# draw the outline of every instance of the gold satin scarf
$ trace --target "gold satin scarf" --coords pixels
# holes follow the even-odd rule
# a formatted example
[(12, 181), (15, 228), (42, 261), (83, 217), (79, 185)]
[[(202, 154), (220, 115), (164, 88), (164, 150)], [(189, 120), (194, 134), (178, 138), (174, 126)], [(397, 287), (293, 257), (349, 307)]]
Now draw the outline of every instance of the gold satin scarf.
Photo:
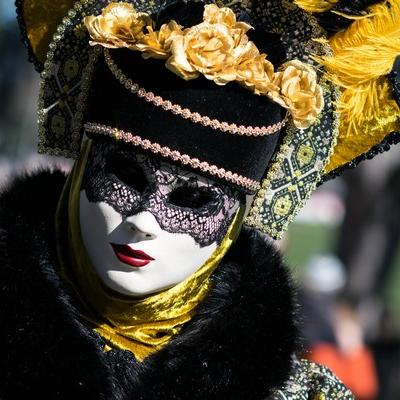
[(141, 361), (167, 344), (192, 317), (198, 304), (204, 299), (211, 285), (210, 277), (238, 235), (243, 218), (244, 207), (239, 208), (225, 237), (209, 259), (190, 277), (170, 289), (138, 299), (112, 292), (103, 285), (93, 267), (84, 247), (81, 236), (79, 212), (80, 190), (83, 175), (91, 144), (90, 140), (83, 145), (80, 158), (76, 162), (63, 190), (58, 206), (56, 217), (56, 230), (57, 248), (62, 276), (71, 284), (82, 304), (81, 317), (103, 337), (107, 344), (106, 349), (117, 348), (131, 351), (139, 361)]

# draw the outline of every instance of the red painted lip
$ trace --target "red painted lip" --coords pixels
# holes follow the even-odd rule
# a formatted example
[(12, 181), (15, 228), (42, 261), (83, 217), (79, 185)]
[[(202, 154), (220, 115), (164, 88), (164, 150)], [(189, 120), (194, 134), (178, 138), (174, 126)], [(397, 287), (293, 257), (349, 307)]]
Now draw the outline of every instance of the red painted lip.
[(110, 243), (118, 259), (122, 262), (131, 266), (136, 267), (144, 267), (155, 259), (148, 255), (144, 252), (140, 250), (136, 250), (132, 249), (129, 245), (124, 244), (120, 244)]

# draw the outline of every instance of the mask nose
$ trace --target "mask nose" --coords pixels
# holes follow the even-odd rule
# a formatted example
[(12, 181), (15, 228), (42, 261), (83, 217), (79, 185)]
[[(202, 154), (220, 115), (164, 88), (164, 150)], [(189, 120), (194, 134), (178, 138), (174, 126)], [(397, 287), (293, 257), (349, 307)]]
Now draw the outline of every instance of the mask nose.
[(125, 225), (131, 235), (133, 234), (136, 240), (153, 240), (157, 238), (160, 229), (158, 224), (155, 218), (151, 213), (147, 212), (141, 212), (141, 213), (128, 217), (125, 221)]

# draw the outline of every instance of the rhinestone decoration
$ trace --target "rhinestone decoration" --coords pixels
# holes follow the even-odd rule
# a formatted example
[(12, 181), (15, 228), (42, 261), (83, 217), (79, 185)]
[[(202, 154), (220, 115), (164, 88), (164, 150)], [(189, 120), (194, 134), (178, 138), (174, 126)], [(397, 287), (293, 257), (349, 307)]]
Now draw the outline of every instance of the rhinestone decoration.
[(264, 136), (273, 134), (281, 130), (285, 125), (288, 118), (288, 113), (283, 120), (275, 124), (268, 126), (257, 127), (240, 125), (239, 127), (234, 123), (230, 124), (226, 122), (221, 122), (216, 119), (211, 119), (207, 116), (203, 116), (196, 112), (193, 112), (187, 108), (183, 108), (179, 105), (174, 104), (151, 92), (146, 91), (146, 89), (140, 87), (125, 75), (114, 62), (108, 49), (104, 47), (104, 55), (108, 68), (117, 80), (128, 90), (143, 100), (183, 118), (188, 119), (195, 123), (223, 132), (234, 134), (250, 136)]
[(148, 150), (154, 154), (159, 154), (164, 157), (177, 161), (186, 166), (189, 166), (193, 168), (225, 180), (229, 182), (254, 192), (260, 188), (260, 184), (256, 181), (216, 166), (204, 161), (203, 162), (186, 154), (181, 154), (179, 151), (173, 150), (168, 147), (162, 147), (160, 144), (151, 142), (131, 133), (108, 126), (94, 123), (85, 123), (85, 132), (107, 136), (133, 145)]

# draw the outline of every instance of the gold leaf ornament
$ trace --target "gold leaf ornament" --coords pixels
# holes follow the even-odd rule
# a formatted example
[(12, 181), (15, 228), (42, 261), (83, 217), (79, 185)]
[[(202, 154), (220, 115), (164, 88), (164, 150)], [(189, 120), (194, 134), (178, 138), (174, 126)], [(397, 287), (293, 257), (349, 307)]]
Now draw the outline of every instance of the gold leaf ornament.
[(323, 92), (321, 86), (317, 84), (317, 76), (315, 70), (310, 66), (298, 60), (293, 60), (284, 64), (281, 71), (274, 74), (274, 82), (280, 89), (280, 96), (274, 100), (289, 110), (293, 118), (295, 126), (299, 128), (306, 128), (313, 124), (324, 107)]
[(105, 47), (112, 48), (127, 48), (136, 49), (134, 45), (144, 37), (144, 27), (151, 26), (152, 22), (150, 16), (145, 13), (138, 13), (130, 3), (111, 3), (104, 8), (101, 15), (97, 16), (88, 16), (84, 18), (84, 22), (92, 39), (89, 43), (93, 46), (99, 44)]

